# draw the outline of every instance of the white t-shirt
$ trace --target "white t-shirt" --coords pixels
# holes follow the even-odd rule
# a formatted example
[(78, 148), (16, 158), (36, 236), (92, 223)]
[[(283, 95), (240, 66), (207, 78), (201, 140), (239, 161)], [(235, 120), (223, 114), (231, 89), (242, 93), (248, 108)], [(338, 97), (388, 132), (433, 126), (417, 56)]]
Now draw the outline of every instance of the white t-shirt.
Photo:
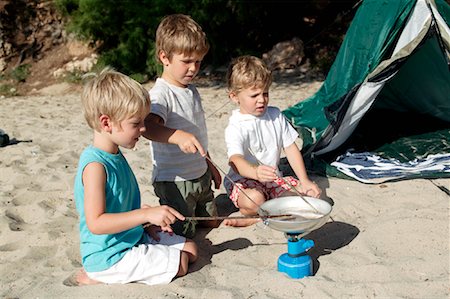
[[(162, 78), (158, 78), (150, 91), (151, 105), (151, 113), (155, 114), (161, 117), (166, 127), (174, 129), (180, 129), (195, 135), (205, 150), (208, 151), (208, 139), (204, 111), (201, 102), (201, 98), (198, 91), (194, 85), (189, 85), (185, 88), (178, 87), (169, 83)], [(207, 170), (207, 164), (205, 159), (199, 153), (193, 154), (184, 154), (177, 145), (151, 141), (150, 146), (153, 162), (153, 167), (152, 182), (157, 181), (180, 181), (196, 179), (202, 176)]]
[[(233, 111), (229, 120), (229, 124), (225, 130), (225, 139), (228, 158), (236, 154), (243, 155), (245, 159), (251, 163), (258, 164), (258, 160), (265, 165), (277, 167), (279, 163), (281, 153), (283, 149), (294, 143), (298, 135), (297, 131), (290, 125), (280, 110), (276, 107), (269, 106), (264, 115), (258, 117), (253, 115), (240, 113), (238, 109)], [(234, 182), (242, 177), (231, 168), (228, 175)], [(225, 178), (224, 183), (227, 189), (227, 185), (232, 184)], [(253, 154), (256, 156), (257, 160), (254, 158)]]

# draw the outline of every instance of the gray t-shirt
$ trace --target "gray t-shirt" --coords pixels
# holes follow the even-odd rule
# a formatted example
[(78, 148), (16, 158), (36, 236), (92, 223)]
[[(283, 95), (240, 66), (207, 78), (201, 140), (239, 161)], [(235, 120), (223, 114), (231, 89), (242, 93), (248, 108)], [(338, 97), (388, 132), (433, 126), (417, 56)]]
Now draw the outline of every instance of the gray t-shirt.
[[(151, 103), (151, 113), (155, 114), (161, 117), (166, 127), (174, 129), (179, 129), (193, 134), (199, 141), (206, 152), (208, 148), (208, 141), (206, 123), (200, 95), (194, 85), (189, 85), (185, 88), (178, 87), (169, 83), (162, 78), (158, 78), (150, 91)], [(194, 154), (184, 154), (177, 145), (150, 141), (150, 147), (153, 163), (153, 168), (152, 181), (180, 181), (196, 179), (202, 176), (207, 170), (207, 164), (205, 158), (198, 153)]]

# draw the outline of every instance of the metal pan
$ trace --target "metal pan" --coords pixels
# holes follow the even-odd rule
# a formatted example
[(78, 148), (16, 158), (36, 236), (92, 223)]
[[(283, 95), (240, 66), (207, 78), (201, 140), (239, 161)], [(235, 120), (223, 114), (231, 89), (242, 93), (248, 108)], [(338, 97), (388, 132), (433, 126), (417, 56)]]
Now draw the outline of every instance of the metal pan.
[(304, 201), (298, 196), (288, 196), (271, 199), (261, 205), (261, 209), (269, 213), (269, 215), (291, 214), (296, 217), (293, 219), (288, 219), (264, 218), (263, 215), (259, 215), (264, 219), (264, 223), (273, 229), (290, 234), (296, 234), (302, 236), (322, 226), (329, 219), (332, 208), (330, 204), (323, 200), (307, 196), (303, 196)]

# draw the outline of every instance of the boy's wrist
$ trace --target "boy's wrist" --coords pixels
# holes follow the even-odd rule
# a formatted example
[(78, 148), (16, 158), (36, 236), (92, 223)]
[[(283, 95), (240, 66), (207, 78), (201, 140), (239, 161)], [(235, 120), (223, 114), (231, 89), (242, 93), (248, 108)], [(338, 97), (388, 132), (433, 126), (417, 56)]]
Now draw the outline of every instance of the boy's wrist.
[(313, 182), (307, 177), (299, 177), (299, 178), (298, 180), (300, 184), (303, 184)]

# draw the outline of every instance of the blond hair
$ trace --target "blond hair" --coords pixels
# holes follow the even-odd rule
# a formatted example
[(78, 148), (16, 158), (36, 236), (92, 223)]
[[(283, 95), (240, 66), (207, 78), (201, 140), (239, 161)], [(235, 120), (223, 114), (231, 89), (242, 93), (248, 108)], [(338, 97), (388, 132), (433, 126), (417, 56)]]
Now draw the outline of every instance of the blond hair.
[(158, 27), (156, 33), (156, 50), (155, 52), (156, 60), (161, 63), (158, 55), (163, 51), (170, 61), (174, 54), (198, 54), (202, 56), (206, 55), (209, 49), (209, 45), (204, 32), (199, 24), (194, 21), (191, 17), (183, 14), (174, 14), (164, 17)]
[(249, 88), (256, 87), (265, 89), (270, 87), (272, 81), (272, 77), (271, 72), (266, 65), (262, 60), (254, 56), (245, 55), (237, 58), (233, 59), (229, 66), (227, 74), (227, 79), (228, 91), (231, 92), (237, 93), (244, 89)]
[(94, 77), (85, 84), (81, 97), (84, 115), (89, 126), (96, 131), (100, 130), (99, 116), (103, 115), (108, 115), (113, 123), (117, 123), (141, 113), (150, 107), (150, 97), (148, 91), (140, 84), (131, 78), (108, 67), (97, 74), (88, 74)]

